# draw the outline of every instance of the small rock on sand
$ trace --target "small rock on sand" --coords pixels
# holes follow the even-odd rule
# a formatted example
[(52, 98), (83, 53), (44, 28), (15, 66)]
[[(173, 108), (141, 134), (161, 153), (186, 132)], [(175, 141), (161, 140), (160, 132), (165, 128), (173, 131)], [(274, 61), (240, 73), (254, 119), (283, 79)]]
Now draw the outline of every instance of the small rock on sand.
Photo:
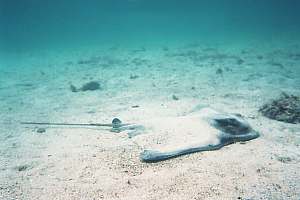
[(35, 131), (38, 133), (45, 133), (46, 131), (46, 129), (44, 128), (39, 128)]
[(175, 95), (172, 95), (172, 99), (177, 101), (178, 100), (180, 99)]
[(82, 92), (88, 91), (92, 91), (101, 89), (100, 83), (96, 81), (90, 81), (90, 82), (83, 84), (81, 88), (77, 89), (74, 85), (71, 84), (70, 86), (70, 90), (73, 92), (84, 91)]
[(92, 82), (89, 82), (83, 85), (80, 90), (83, 91), (92, 91), (100, 89), (100, 85), (99, 83), (95, 81), (90, 81)]

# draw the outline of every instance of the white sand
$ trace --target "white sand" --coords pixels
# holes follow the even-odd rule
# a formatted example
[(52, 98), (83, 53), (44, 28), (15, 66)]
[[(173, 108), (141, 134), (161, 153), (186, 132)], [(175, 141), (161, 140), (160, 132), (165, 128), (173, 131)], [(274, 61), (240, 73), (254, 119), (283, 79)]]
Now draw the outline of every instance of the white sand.
[[(300, 126), (270, 120), (258, 114), (258, 109), (264, 102), (277, 96), (283, 91), (300, 96), (300, 59), (294, 59), (291, 55), (300, 53), (300, 47), (292, 44), (281, 45), (275, 44), (267, 46), (252, 44), (245, 47), (222, 45), (211, 46), (187, 45), (180, 47), (169, 46), (167, 51), (160, 47), (145, 47), (146, 52), (140, 47), (126, 48), (122, 47), (97, 49), (91, 48), (70, 51), (42, 52), (25, 55), (14, 62), (1, 62), (0, 111), (0, 199), (161, 199), (300, 199), (300, 167), (299, 162)], [(144, 146), (147, 146), (147, 140), (137, 142), (137, 139), (129, 139), (125, 133), (112, 133), (106, 130), (94, 128), (86, 129), (79, 128), (47, 127), (45, 133), (36, 133), (36, 126), (21, 126), (18, 121), (83, 122), (110, 122), (113, 117), (118, 117), (125, 122), (135, 122), (164, 117), (181, 116), (196, 109), (202, 105), (208, 105), (218, 110), (226, 112), (240, 113), (245, 116), (254, 129), (260, 132), (261, 137), (245, 144), (234, 144), (217, 151), (197, 153), (153, 164), (141, 163), (138, 157)], [(72, 93), (69, 88), (71, 83), (78, 86), (91, 80), (99, 81), (104, 89), (100, 91)], [(167, 136), (161, 135), (157, 139), (157, 144), (169, 143)], [(80, 65), (78, 60), (100, 60), (88, 65)], [(242, 58), (245, 62), (239, 65), (235, 56)], [(223, 75), (215, 74), (218, 68), (222, 69)], [(137, 75), (137, 79), (130, 79), (130, 75)], [(173, 100), (172, 95), (176, 95), (179, 100)], [(28, 166), (23, 170), (19, 171), (21, 166)]]

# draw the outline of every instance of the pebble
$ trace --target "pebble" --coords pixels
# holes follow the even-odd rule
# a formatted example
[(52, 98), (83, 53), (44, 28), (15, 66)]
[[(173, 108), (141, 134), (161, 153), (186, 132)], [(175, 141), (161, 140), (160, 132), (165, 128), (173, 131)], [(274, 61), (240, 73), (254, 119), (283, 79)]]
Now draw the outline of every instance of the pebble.
[(46, 129), (44, 128), (39, 128), (35, 131), (38, 133), (45, 133), (46, 131)]
[(180, 99), (175, 95), (172, 95), (172, 99), (177, 101), (178, 100)]

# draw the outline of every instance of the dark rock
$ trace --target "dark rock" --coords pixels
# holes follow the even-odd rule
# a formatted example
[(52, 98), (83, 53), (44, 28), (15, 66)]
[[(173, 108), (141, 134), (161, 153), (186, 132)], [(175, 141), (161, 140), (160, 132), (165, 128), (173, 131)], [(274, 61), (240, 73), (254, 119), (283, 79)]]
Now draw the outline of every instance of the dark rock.
[(247, 50), (242, 50), (241, 53), (243, 54), (247, 54), (248, 53)]
[(140, 76), (131, 74), (130, 77), (130, 79), (134, 80), (132, 79), (136, 79)]
[(119, 119), (118, 118), (114, 118), (112, 121), (112, 127), (115, 128), (120, 128), (120, 127), (122, 123), (123, 122)]
[(227, 67), (225, 67), (225, 71), (230, 72), (234, 71), (230, 68), (228, 67)]
[(172, 95), (172, 99), (177, 101), (178, 100), (180, 99), (175, 95)]
[(300, 60), (300, 53), (292, 53), (294, 54), (289, 54), (289, 58), (290, 58), (297, 61)]
[(278, 62), (272, 61), (270, 61), (269, 64), (275, 67), (279, 67), (280, 69), (284, 69), (284, 65)]
[(300, 97), (286, 94), (287, 93), (282, 93), (280, 97), (277, 99), (263, 105), (259, 110), (264, 116), (275, 120), (284, 122), (288, 123), (292, 123), (295, 124), (300, 123)]
[(95, 81), (90, 81), (92, 82), (89, 82), (83, 85), (80, 89), (82, 91), (92, 91), (101, 89), (101, 88), (99, 83)]
[(34, 85), (30, 83), (19, 83), (14, 85), (16, 86), (20, 87), (18, 86), (23, 87), (33, 87)]
[(45, 133), (46, 131), (46, 129), (44, 128), (39, 128), (35, 131), (38, 133)]
[(16, 170), (20, 172), (23, 171), (27, 170), (27, 169), (31, 168), (31, 166), (26, 164), (24, 165), (22, 165), (15, 167)]
[(258, 55), (257, 58), (257, 59), (262, 60), (263, 58), (263, 56), (262, 55)]
[(219, 67), (216, 71), (216, 74), (219, 75), (223, 75), (223, 70), (220, 68)]
[(70, 86), (70, 90), (73, 92), (77, 92), (78, 91), (76, 87), (75, 86), (71, 84)]
[(289, 157), (281, 156), (277, 156), (277, 160), (283, 163), (288, 163), (292, 162), (292, 159)]
[(245, 61), (243, 59), (239, 58), (238, 60), (237, 58), (237, 64), (240, 65), (244, 63)]

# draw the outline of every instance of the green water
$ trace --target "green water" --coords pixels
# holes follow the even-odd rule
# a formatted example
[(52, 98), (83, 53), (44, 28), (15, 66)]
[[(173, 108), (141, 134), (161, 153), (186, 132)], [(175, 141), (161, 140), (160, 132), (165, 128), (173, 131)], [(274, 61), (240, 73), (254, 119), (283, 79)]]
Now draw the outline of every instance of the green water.
[(298, 39), (300, 28), (299, 22), (300, 18), (299, 10), (300, 4), (297, 0), (198, 0), (166, 0), (162, 1), (156, 0), (119, 0), (101, 1), (91, 0), (87, 1), (81, 0), (68, 1), (50, 0), (28, 0), (24, 1), (10, 0), (0, 0), (0, 45), (2, 52), (15, 51), (30, 51), (34, 49), (72, 48), (84, 45), (94, 45), (99, 46), (104, 45), (140, 45), (173, 44), (194, 41), (209, 43), (219, 43), (226, 42), (234, 44), (250, 40), (268, 42), (283, 39)]
[[(299, 199), (299, 124), (289, 124), (269, 119), (259, 111), (262, 106), (278, 97), (282, 92), (300, 97), (300, 0), (5, 0), (0, 0), (0, 199), (98, 199), (102, 197), (106, 199), (208, 199)], [(242, 115), (261, 136), (252, 143), (235, 144), (217, 153), (200, 154), (165, 163), (146, 166), (140, 163), (138, 156), (141, 149), (148, 146), (168, 144), (174, 130), (188, 144), (198, 142), (185, 140), (192, 132), (194, 122), (174, 124), (169, 120), (195, 113), (205, 106), (226, 113), (237, 113)], [(165, 131), (156, 131), (155, 127), (136, 140), (128, 138), (126, 133), (113, 133), (107, 130), (78, 127), (27, 126), (19, 122), (98, 123), (109, 123), (116, 117), (127, 123), (147, 124), (147, 120), (158, 119), (160, 124), (166, 127)], [(91, 83), (98, 86), (88, 90), (84, 89)], [(207, 134), (206, 128), (200, 133)]]

